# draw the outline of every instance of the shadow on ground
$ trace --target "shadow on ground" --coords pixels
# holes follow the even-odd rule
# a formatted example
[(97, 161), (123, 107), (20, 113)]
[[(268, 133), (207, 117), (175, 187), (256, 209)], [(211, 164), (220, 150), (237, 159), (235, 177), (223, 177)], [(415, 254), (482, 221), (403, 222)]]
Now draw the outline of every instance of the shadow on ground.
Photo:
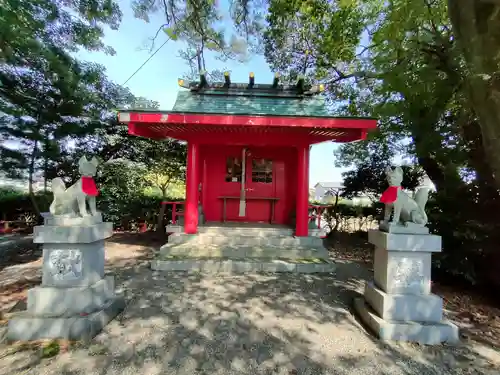
[(87, 346), (78, 347), (47, 361), (19, 352), (0, 358), (0, 374), (97, 374), (101, 375), (154, 374), (287, 374), (420, 374), (498, 374), (498, 368), (493, 368), (467, 346), (452, 348), (446, 346), (426, 347), (404, 344), (383, 344), (365, 332), (351, 312), (352, 299), (362, 290), (363, 279), (371, 276), (370, 272), (359, 263), (352, 261), (339, 261), (338, 271), (333, 275), (282, 274), (227, 276), (180, 273), (158, 273), (150, 270), (147, 263), (153, 253), (151, 246), (137, 249), (134, 257), (115, 257), (108, 262), (109, 270), (116, 274), (117, 284), (123, 289), (128, 302), (127, 309)]

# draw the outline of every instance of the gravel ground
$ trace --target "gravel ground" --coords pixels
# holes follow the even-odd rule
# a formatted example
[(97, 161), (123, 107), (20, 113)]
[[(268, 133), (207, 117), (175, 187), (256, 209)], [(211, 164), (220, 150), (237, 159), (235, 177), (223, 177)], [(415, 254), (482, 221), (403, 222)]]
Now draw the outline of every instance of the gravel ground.
[(0, 353), (0, 375), (23, 374), (85, 374), (114, 375), (143, 374), (147, 375), (164, 374), (192, 375), (199, 374), (305, 374), (358, 374), (393, 375), (500, 374), (500, 368), (486, 359), (487, 353), (469, 342), (457, 347), (442, 346), (430, 347), (408, 344), (383, 344), (368, 334), (351, 313), (352, 298), (362, 291), (363, 279), (372, 277), (367, 269), (353, 261), (341, 261), (336, 275), (302, 275), (298, 274), (229, 276), (176, 273), (155, 273), (149, 269), (147, 260), (135, 260), (128, 258), (114, 263), (113, 268), (129, 302), (125, 311), (88, 345), (74, 348), (51, 359), (41, 359), (38, 351), (16, 351), (4, 346)]

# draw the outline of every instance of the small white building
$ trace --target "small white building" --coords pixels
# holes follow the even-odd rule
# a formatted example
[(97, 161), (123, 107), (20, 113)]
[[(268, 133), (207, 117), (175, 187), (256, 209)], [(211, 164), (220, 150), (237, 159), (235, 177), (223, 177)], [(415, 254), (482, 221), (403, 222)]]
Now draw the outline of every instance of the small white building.
[[(313, 200), (318, 202), (327, 203), (333, 199), (331, 198), (341, 194), (344, 188), (343, 182), (318, 182), (314, 187)], [(360, 196), (349, 199), (342, 199), (342, 202), (358, 206), (367, 206), (372, 204), (372, 202), (368, 196), (361, 194)]]

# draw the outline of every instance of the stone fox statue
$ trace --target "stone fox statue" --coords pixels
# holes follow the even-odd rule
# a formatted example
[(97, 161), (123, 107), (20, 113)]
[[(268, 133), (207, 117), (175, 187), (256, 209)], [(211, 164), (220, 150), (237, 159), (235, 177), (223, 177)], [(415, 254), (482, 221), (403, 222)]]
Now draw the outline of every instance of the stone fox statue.
[[(81, 177), (73, 186), (66, 188), (64, 181), (60, 178), (56, 178), (52, 180), (52, 188), (54, 199), (50, 207), (50, 213), (53, 215), (71, 215), (88, 216), (97, 214), (96, 203), (96, 198), (98, 191), (95, 183), (93, 179), (96, 173), (98, 162), (94, 156), (89, 162), (86, 157), (82, 156), (79, 161), (79, 170)], [(90, 208), (90, 215), (87, 209), (87, 201)]]
[(403, 191), (401, 185), (403, 178), (403, 170), (399, 167), (388, 167), (385, 172), (389, 187), (382, 195), (380, 201), (385, 204), (384, 218), (384, 222), (389, 222), (392, 212), (392, 223), (397, 224), (410, 222), (416, 224), (424, 226), (427, 224), (428, 220), (425, 210), (425, 206), (427, 202), (430, 189), (426, 188), (421, 188), (416, 192), (414, 200)]

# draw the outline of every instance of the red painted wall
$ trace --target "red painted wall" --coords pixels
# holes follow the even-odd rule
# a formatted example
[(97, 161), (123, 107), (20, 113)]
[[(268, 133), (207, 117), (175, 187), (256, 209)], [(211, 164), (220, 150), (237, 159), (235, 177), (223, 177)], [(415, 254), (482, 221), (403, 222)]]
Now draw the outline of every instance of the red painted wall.
[[(246, 186), (250, 191), (246, 192), (247, 197), (274, 197), (279, 199), (275, 206), (274, 223), (279, 224), (289, 224), (291, 211), (295, 209), (296, 183), (296, 163), (297, 159), (296, 150), (291, 147), (257, 147), (247, 146)], [(211, 145), (202, 145), (200, 155), (202, 162), (202, 202), (206, 221), (213, 222), (222, 222), (223, 202), (219, 197), (224, 196), (240, 197), (241, 182), (226, 182), (226, 164), (227, 158), (237, 158), (241, 160), (243, 147), (239, 146)], [(239, 217), (239, 200), (232, 199), (227, 201), (226, 216), (227, 221), (262, 222), (268, 222), (270, 215), (270, 205), (269, 201), (247, 200), (245, 217)], [(272, 160), (272, 183), (252, 182), (252, 159), (259, 161), (263, 159)]]

